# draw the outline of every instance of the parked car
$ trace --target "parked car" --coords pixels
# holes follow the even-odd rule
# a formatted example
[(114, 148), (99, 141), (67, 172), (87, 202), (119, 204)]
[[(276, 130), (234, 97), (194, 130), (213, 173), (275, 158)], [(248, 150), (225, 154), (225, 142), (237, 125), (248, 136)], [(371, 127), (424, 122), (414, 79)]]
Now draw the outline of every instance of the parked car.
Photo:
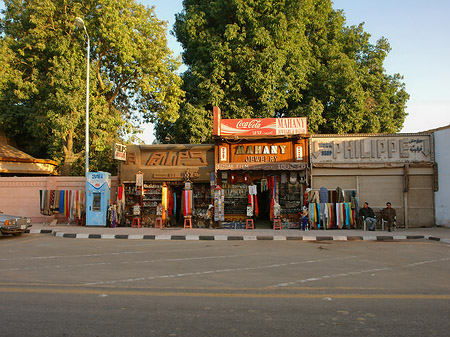
[(17, 236), (23, 234), (28, 228), (32, 226), (30, 217), (17, 216), (11, 215), (6, 215), (0, 212), (0, 236), (6, 234), (11, 234)]

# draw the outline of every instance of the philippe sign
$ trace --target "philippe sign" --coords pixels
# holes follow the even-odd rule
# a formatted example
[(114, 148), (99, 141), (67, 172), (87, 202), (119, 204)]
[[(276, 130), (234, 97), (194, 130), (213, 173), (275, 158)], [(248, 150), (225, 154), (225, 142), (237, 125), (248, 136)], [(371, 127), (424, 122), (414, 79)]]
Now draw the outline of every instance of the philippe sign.
[(302, 134), (307, 134), (307, 121), (306, 117), (280, 118), (245, 119), (221, 119), (220, 109), (218, 107), (214, 107), (214, 136), (256, 136), (279, 135)]

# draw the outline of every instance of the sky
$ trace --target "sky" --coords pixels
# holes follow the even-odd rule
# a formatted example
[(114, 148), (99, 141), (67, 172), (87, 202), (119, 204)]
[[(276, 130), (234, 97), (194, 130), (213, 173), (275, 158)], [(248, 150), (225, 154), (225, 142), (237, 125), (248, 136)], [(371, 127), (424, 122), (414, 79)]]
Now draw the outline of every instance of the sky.
[[(381, 36), (387, 38), (392, 49), (384, 63), (387, 74), (392, 75), (396, 73), (403, 75), (406, 90), (410, 95), (406, 111), (408, 113), (401, 133), (410, 133), (424, 131), (450, 125), (450, 0), (444, 0), (333, 0), (333, 8), (343, 10), (349, 26), (365, 22), (364, 30), (372, 36), (371, 42), (375, 43)], [(181, 55), (182, 49), (174, 36), (170, 34), (175, 20), (175, 14), (182, 11), (182, 0), (135, 0), (147, 6), (154, 6), (156, 15), (161, 20), (168, 21), (168, 45), (175, 55)], [(144, 125), (145, 132), (140, 136), (146, 144), (151, 144), (154, 139), (152, 125)], [(4, 3), (0, 0), (0, 9), (4, 9)]]
[[(348, 26), (357, 25), (364, 22), (364, 30), (372, 36), (371, 42), (375, 43), (380, 37), (386, 37), (392, 49), (384, 63), (386, 73), (391, 75), (398, 73), (404, 76), (406, 91), (411, 95), (407, 103), (407, 114), (402, 133), (411, 133), (425, 131), (450, 124), (450, 1), (446, 0), (342, 0), (333, 0), (333, 8), (343, 10)], [(168, 31), (171, 32), (175, 19), (175, 14), (182, 11), (182, 0), (141, 0), (142, 5), (155, 6), (156, 16), (161, 20), (168, 21)], [(168, 33), (168, 46), (173, 50), (175, 55), (180, 55), (182, 51), (181, 47), (173, 36)], [(148, 126), (142, 138), (149, 145), (154, 138)]]

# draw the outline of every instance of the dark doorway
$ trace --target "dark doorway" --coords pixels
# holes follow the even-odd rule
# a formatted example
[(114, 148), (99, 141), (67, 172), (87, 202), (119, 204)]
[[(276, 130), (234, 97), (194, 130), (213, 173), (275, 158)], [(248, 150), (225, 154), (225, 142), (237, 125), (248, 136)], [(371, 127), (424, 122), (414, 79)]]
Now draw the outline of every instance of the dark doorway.
[(256, 228), (271, 228), (270, 217), (270, 192), (269, 190), (261, 191), (261, 184), (257, 182), (258, 194), (257, 196), (258, 200), (258, 206), (259, 214), (256, 218), (255, 225)]
[(175, 203), (172, 217), (173, 219), (171, 222), (172, 225), (178, 227), (183, 225), (182, 203), (182, 200), (183, 186), (179, 185), (181, 186), (173, 186), (172, 191), (173, 189), (174, 197), (174, 203)]

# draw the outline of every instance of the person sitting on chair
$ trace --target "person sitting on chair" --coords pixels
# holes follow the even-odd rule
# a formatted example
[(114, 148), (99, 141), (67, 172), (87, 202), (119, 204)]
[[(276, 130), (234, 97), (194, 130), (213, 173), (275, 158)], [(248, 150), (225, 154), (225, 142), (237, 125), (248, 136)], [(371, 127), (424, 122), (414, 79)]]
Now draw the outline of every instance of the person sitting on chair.
[(363, 221), (365, 221), (368, 226), (370, 231), (374, 231), (375, 229), (376, 222), (376, 218), (375, 216), (372, 208), (370, 208), (368, 202), (364, 202), (364, 207), (360, 209), (359, 215), (362, 217), (363, 217)]
[(386, 203), (386, 208), (383, 208), (381, 213), (382, 219), (383, 220), (387, 222), (387, 227), (389, 232), (391, 232), (391, 228), (394, 224), (394, 228), (395, 230), (396, 213), (395, 209), (391, 208), (391, 203), (389, 202)]

